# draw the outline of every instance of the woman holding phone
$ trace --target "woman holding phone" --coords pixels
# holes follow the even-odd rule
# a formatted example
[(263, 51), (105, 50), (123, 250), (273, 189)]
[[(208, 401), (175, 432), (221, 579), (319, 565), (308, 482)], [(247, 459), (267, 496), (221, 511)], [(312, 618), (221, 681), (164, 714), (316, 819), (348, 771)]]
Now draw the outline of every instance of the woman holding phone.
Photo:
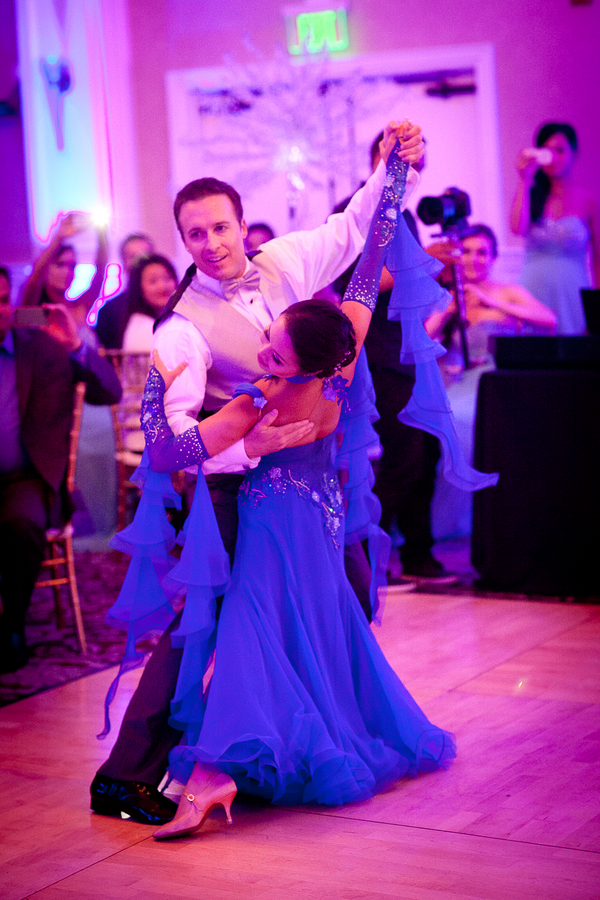
[(35, 263), (31, 274), (24, 285), (21, 298), (21, 305), (28, 307), (44, 306), (68, 303), (79, 329), (84, 328), (87, 315), (91, 307), (100, 294), (103, 285), (108, 256), (107, 232), (106, 225), (97, 227), (98, 243), (95, 264), (95, 272), (89, 287), (74, 301), (68, 301), (67, 294), (75, 276), (77, 258), (75, 249), (69, 240), (93, 225), (90, 215), (70, 211), (66, 216), (62, 216), (53, 234), (49, 243)]
[[(544, 124), (538, 131), (535, 141), (536, 147), (522, 150), (516, 160), (520, 180), (512, 206), (511, 227), (515, 234), (525, 237), (525, 261), (519, 282), (535, 297), (555, 312), (558, 318), (557, 333), (571, 335), (585, 332), (585, 321), (580, 292), (582, 288), (591, 287), (590, 268), (596, 285), (600, 287), (600, 208), (596, 199), (575, 181), (573, 174), (578, 148), (577, 134), (569, 123), (553, 123)], [(540, 157), (540, 150), (548, 152)]]

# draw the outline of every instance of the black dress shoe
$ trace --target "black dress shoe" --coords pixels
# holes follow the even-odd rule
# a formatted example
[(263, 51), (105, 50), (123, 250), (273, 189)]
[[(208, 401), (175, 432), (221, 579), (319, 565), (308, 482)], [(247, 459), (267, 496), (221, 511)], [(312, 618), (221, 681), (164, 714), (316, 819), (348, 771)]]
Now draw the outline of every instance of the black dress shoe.
[(158, 825), (164, 824), (173, 818), (177, 810), (177, 804), (160, 793), (154, 786), (139, 782), (122, 781), (97, 774), (94, 779), (90, 788), (91, 798), (91, 809), (98, 814), (119, 816), (123, 812), (135, 821), (143, 824)]
[(22, 668), (27, 664), (29, 656), (27, 649), (24, 632), (5, 632), (3, 629), (0, 633), (0, 674), (12, 673)]

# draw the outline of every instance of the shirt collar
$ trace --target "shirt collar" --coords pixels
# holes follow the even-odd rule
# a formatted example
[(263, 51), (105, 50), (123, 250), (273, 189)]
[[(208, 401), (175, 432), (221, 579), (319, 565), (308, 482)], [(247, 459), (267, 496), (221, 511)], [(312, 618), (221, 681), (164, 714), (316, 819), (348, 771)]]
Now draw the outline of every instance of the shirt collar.
[[(220, 281), (209, 276), (197, 267), (196, 268), (196, 276), (198, 283), (212, 292), (224, 297), (224, 293), (221, 281)], [(246, 262), (242, 275), (246, 273), (248, 269), (250, 262), (246, 257), (245, 263)]]

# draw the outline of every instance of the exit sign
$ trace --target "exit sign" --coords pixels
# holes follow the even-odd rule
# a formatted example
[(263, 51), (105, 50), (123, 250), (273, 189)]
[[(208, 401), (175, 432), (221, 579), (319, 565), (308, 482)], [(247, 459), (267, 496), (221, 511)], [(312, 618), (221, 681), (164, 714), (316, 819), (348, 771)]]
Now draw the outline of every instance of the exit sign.
[(349, 44), (347, 18), (345, 8), (341, 7), (334, 9), (327, 9), (299, 12), (295, 15), (286, 14), (286, 21), (287, 43), (289, 54), (298, 55), (305, 53), (317, 53), (325, 51), (339, 51), (347, 49)]

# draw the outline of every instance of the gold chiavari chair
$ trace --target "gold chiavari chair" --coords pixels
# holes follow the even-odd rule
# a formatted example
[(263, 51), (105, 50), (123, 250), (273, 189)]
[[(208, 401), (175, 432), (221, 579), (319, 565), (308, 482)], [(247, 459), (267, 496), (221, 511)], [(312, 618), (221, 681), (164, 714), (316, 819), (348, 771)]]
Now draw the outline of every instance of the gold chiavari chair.
[[(49, 528), (46, 533), (46, 557), (42, 563), (40, 575), (36, 583), (36, 587), (53, 589), (56, 619), (58, 629), (64, 628), (64, 615), (61, 603), (61, 587), (66, 585), (73, 612), (81, 653), (87, 653), (87, 646), (77, 584), (73, 550), (73, 526), (70, 522), (61, 528)], [(75, 387), (73, 419), (70, 435), (67, 475), (67, 488), (72, 495), (75, 485), (75, 471), (86, 385), (81, 381)]]

